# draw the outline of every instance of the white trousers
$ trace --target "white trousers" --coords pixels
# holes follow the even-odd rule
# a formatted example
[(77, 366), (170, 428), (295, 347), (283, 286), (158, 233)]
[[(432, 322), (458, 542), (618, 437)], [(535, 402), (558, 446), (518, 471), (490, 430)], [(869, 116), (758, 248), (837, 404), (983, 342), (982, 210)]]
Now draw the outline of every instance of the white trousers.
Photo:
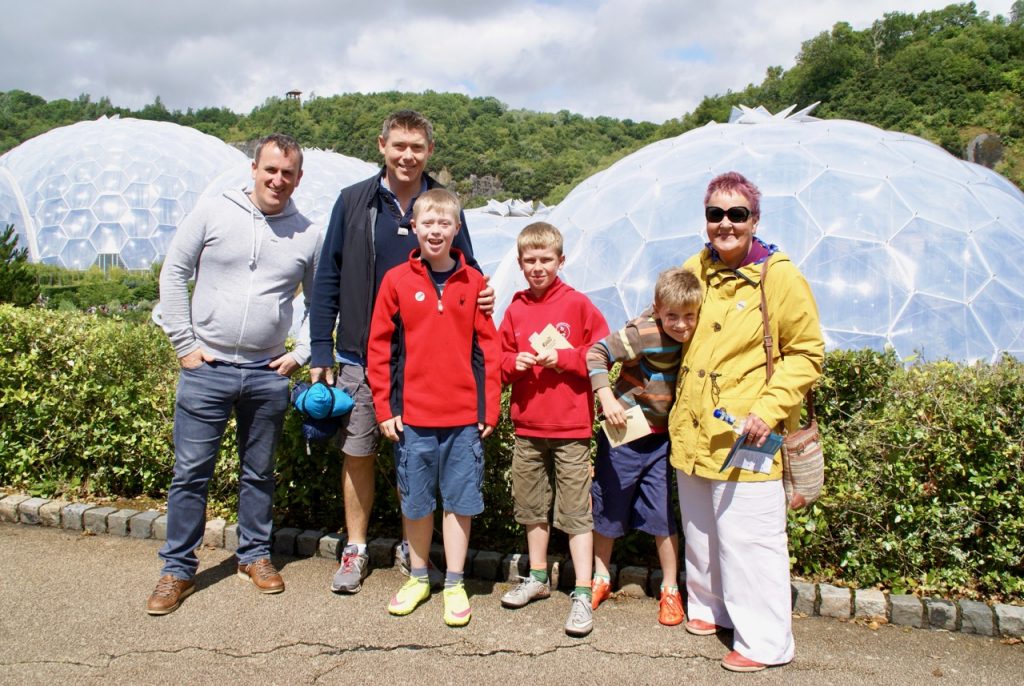
[(734, 629), (734, 650), (752, 660), (766, 664), (783, 664), (793, 660), (795, 649), (792, 631), (791, 596), (785, 498), (781, 480), (761, 482), (734, 482), (711, 480), (683, 473), (676, 470), (685, 548), (686, 585), (688, 597), (688, 617)]

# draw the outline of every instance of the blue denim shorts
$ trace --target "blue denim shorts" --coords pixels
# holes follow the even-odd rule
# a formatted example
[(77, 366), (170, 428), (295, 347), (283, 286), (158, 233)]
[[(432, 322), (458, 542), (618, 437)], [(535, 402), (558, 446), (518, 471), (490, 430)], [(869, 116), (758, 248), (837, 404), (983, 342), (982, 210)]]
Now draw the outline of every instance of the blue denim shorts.
[(603, 432), (599, 432), (592, 491), (594, 531), (608, 538), (617, 538), (632, 530), (639, 530), (655, 536), (668, 536), (677, 533), (676, 518), (673, 513), (671, 480), (672, 471), (669, 467), (669, 437), (667, 433), (652, 434), (611, 449)]
[(406, 424), (395, 449), (396, 471), (403, 515), (411, 520), (420, 519), (433, 513), (438, 505), (436, 495), (439, 489), (444, 511), (464, 516), (473, 516), (483, 512), (482, 485), (484, 469), (483, 449), (477, 425), (440, 428), (414, 427)]

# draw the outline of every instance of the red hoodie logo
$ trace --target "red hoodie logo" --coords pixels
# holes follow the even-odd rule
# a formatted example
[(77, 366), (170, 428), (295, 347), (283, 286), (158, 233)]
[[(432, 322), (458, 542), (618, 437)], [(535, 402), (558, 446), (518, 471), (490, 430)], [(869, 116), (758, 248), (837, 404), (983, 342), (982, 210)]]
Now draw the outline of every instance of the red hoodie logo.
[(555, 323), (555, 327), (560, 334), (567, 340), (571, 340), (571, 329), (570, 325), (566, 322), (560, 322), (556, 324)]

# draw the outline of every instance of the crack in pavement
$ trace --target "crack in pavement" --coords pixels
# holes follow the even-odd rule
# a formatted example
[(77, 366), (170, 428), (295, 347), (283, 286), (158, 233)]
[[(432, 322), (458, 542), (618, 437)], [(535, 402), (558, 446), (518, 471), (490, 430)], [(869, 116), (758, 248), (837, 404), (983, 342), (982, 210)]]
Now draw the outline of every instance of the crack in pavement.
[[(489, 650), (470, 650), (457, 652), (454, 657), (485, 658), (504, 655), (515, 657), (542, 657), (565, 651), (573, 651), (585, 649), (589, 649), (601, 654), (613, 656), (625, 656), (629, 655), (651, 659), (690, 660), (704, 661), (718, 663), (719, 659), (700, 654), (658, 653), (643, 653), (627, 651), (618, 651), (601, 648), (589, 643), (581, 643), (573, 645), (562, 645), (552, 646), (547, 649), (535, 651), (508, 648), (504, 649), (500, 648)], [(340, 669), (346, 668), (346, 663), (340, 663), (329, 668), (313, 677), (312, 683), (316, 683), (325, 677)], [(422, 649), (429, 650), (437, 648), (448, 648), (459, 644), (467, 645), (466, 641), (423, 647)], [(373, 652), (369, 650), (339, 649), (334, 654), (340, 655), (353, 652)]]
[[(98, 656), (99, 660), (92, 662), (71, 659), (63, 660), (36, 660), (0, 662), (0, 667), (12, 667), (32, 665), (56, 665), (80, 667), (93, 670), (107, 669), (120, 660), (151, 655), (175, 655), (193, 651), (241, 660), (261, 657), (296, 648), (313, 648), (318, 650), (313, 657), (366, 653), (389, 653), (403, 650), (414, 651), (440, 651), (458, 647), (467, 647), (471, 645), (465, 640), (435, 644), (407, 643), (388, 645), (360, 644), (346, 647), (322, 642), (298, 641), (280, 644), (266, 649), (242, 652), (228, 648), (216, 648), (192, 645), (171, 649), (136, 650)], [(528, 650), (509, 648), (501, 648), (485, 650), (473, 649), (456, 651), (454, 657), (473, 657), (484, 658), (503, 655), (515, 657), (543, 657), (561, 652), (588, 649), (598, 653), (613, 656), (631, 655), (651, 659), (719, 661), (704, 655), (672, 653), (641, 653), (604, 649), (589, 643), (581, 643), (576, 645), (558, 645), (542, 650)], [(314, 682), (337, 669), (339, 664), (316, 676)]]

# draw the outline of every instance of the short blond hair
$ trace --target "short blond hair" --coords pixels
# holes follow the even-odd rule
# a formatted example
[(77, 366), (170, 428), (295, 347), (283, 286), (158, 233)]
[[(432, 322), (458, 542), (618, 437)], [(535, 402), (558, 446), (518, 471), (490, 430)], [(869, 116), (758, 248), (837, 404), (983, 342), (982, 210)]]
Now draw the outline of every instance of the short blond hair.
[(658, 277), (655, 286), (654, 302), (656, 307), (699, 309), (702, 302), (702, 293), (700, 283), (695, 274), (691, 270), (680, 267), (674, 267), (661, 272)]
[(535, 249), (553, 249), (560, 258), (563, 252), (563, 237), (559, 230), (551, 224), (546, 222), (534, 222), (523, 228), (517, 238), (517, 246), (519, 258), (526, 250)]
[(434, 188), (420, 194), (414, 204), (412, 217), (415, 221), (423, 211), (433, 210), (450, 214), (454, 218), (456, 223), (460, 223), (461, 204), (457, 196), (449, 190), (441, 188)]

